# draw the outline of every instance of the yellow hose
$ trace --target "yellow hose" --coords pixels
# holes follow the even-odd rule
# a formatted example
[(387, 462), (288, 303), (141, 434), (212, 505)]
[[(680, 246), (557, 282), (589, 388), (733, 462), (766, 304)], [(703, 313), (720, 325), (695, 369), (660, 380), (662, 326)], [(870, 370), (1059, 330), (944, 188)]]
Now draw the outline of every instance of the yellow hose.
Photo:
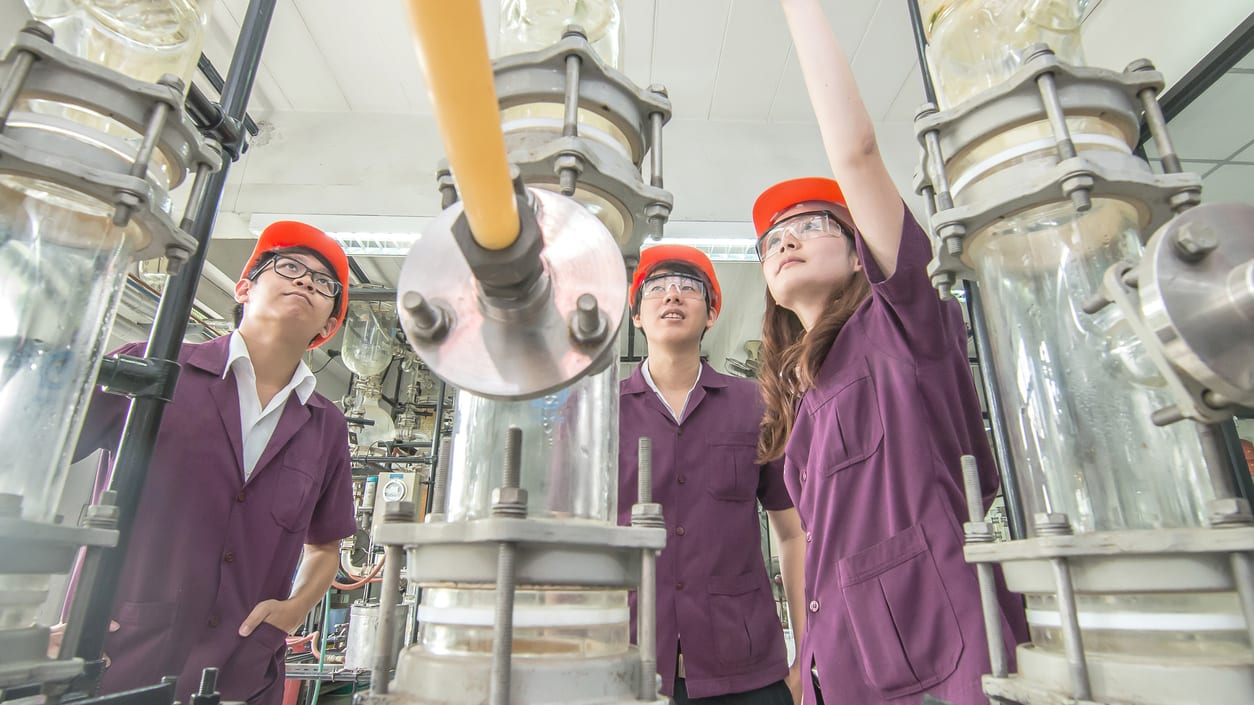
[(506, 249), (518, 238), (519, 218), (508, 164), (479, 0), (408, 0), (409, 14), (415, 34), (418, 54), (430, 92), (437, 121), (472, 234), (479, 245), (490, 250)]

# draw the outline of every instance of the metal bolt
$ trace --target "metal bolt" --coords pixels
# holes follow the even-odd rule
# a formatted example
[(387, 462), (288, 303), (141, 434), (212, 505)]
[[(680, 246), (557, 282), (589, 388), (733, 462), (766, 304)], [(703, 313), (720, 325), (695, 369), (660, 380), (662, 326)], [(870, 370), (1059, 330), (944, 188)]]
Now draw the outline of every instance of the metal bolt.
[(668, 97), (668, 91), (666, 87), (661, 84), (651, 84), (648, 88), (648, 92), (665, 97)]
[(437, 182), (437, 187), (441, 194), (441, 209), (447, 209), (459, 200), (456, 184), (449, 169), (441, 169), (437, 174), (436, 178)]
[(216, 690), (216, 684), (218, 677), (219, 669), (214, 667), (207, 667), (202, 672), (202, 677), (198, 694), (204, 696), (212, 695)]
[(1222, 394), (1209, 389), (1202, 391), (1201, 398), (1205, 404), (1213, 409), (1225, 409), (1234, 403)]
[(1062, 513), (1037, 513), (1034, 517), (1034, 526), (1038, 534), (1042, 536), (1054, 536), (1069, 535), (1073, 533), (1067, 515)]
[(157, 83), (175, 90), (176, 91), (181, 94), (185, 91), (185, 84), (183, 80), (175, 74), (167, 73), (161, 76), (158, 80)]
[(916, 122), (922, 119), (938, 113), (939, 109), (937, 104), (932, 102), (926, 102), (917, 109), (915, 118), (914, 119)]
[(953, 256), (957, 257), (962, 255), (964, 248), (963, 238), (960, 236), (951, 236), (944, 239), (944, 242), (947, 253)]
[(1140, 275), (1137, 269), (1130, 269), (1121, 275), (1121, 282), (1130, 289), (1138, 289), (1140, 282)]
[(652, 446), (650, 437), (643, 436), (638, 439), (638, 503), (647, 504), (652, 502), (653, 485), (652, 478)]
[(1149, 59), (1141, 58), (1129, 63), (1125, 69), (1125, 72), (1132, 73), (1130, 72), (1152, 71), (1156, 70), (1154, 64)]
[(637, 503), (632, 506), (631, 515), (631, 525), (638, 527), (663, 527), (665, 524), (662, 506), (657, 503)]
[(402, 305), (412, 318), (410, 332), (419, 338), (427, 342), (438, 342), (444, 338), (450, 327), (448, 314), (442, 307), (434, 306), (423, 297), (419, 292), (410, 290), (404, 293), (401, 301)]
[(1169, 202), (1174, 212), (1180, 213), (1201, 203), (1201, 195), (1199, 190), (1195, 189), (1187, 189), (1169, 196)]
[(1092, 315), (1101, 311), (1112, 303), (1109, 299), (1099, 292), (1092, 295), (1082, 303), (1082, 310), (1087, 314)]
[(570, 154), (562, 154), (555, 160), (554, 167), (559, 177), (560, 190), (563, 195), (572, 196), (576, 190), (578, 178), (583, 169), (582, 159), (576, 155)]
[(588, 292), (579, 296), (576, 303), (576, 309), (572, 315), (570, 323), (570, 332), (573, 339), (577, 342), (583, 344), (593, 344), (603, 340), (608, 331), (608, 325), (601, 314), (596, 297)]
[(947, 301), (952, 299), (953, 295), (951, 291), (956, 282), (953, 272), (941, 271), (932, 275), (931, 280), (936, 289), (941, 300)]
[(1186, 418), (1181, 409), (1177, 406), (1173, 406), (1161, 408), (1151, 413), (1151, 420), (1154, 425), (1162, 427), (1184, 420)]
[(1054, 53), (1047, 44), (1041, 43), (1036, 43), (1028, 46), (1023, 55), (1023, 64), (1027, 64), (1042, 57), (1052, 57)]
[(564, 39), (575, 36), (586, 40), (587, 37), (585, 29), (581, 26), (572, 24), (567, 26), (564, 31), (562, 37)]
[(1210, 226), (1200, 223), (1190, 223), (1182, 226), (1174, 237), (1172, 243), (1177, 254), (1181, 259), (1187, 262), (1199, 262), (1220, 246), (1218, 236)]
[(54, 37), (54, 32), (51, 27), (41, 22), (31, 20), (22, 28), (22, 32), (39, 38), (52, 43)]
[(1247, 525), (1254, 521), (1254, 517), (1251, 513), (1250, 505), (1244, 498), (1233, 497), (1213, 500), (1208, 505), (1209, 514), (1208, 519), (1210, 525), (1218, 527), (1223, 526), (1238, 526)]
[(119, 508), (112, 504), (93, 504), (88, 506), (80, 523), (85, 527), (111, 530), (116, 528), (119, 515)]

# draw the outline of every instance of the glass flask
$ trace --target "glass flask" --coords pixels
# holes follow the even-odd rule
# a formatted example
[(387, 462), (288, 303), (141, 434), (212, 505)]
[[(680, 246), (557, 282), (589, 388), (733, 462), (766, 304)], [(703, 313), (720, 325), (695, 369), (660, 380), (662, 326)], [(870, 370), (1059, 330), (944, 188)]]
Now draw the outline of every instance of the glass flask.
[(393, 359), (393, 352), (396, 321), (395, 306), (390, 302), (349, 302), (343, 326), (344, 330), (341, 354), (345, 366), (355, 375), (365, 378), (383, 374)]

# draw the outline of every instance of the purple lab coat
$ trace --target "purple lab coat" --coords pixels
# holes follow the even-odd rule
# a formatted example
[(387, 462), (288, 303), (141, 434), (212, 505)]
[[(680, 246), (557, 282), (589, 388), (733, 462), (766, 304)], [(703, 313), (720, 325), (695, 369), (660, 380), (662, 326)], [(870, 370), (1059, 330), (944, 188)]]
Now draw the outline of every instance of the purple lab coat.
[(657, 562), (657, 662), (665, 695), (673, 694), (678, 649), (682, 641), (688, 695), (695, 698), (746, 692), (777, 682), (787, 676), (786, 647), (762, 553), (757, 501), (770, 511), (792, 508), (779, 463), (763, 467), (754, 461), (763, 405), (755, 383), (721, 374), (703, 362), (699, 382), (691, 393), (679, 424), (647, 383), (639, 367), (620, 386), (619, 524), (629, 525), (631, 508), (637, 497), (638, 439), (644, 435), (652, 439), (653, 499), (663, 506), (668, 541)]
[[(242, 433), (237, 386), (233, 373), (222, 379), (227, 359), (229, 335), (207, 343), (184, 345), (180, 354), (181, 372), (173, 402), (166, 408), (134, 525), (113, 614), (121, 629), (109, 635), (104, 649), (113, 662), (103, 676), (102, 692), (108, 693), (156, 683), (165, 675), (178, 675), (177, 697), (184, 703), (197, 686), (203, 667), (220, 667), (218, 687), (225, 700), (245, 700), (254, 705), (275, 705), (283, 699), (285, 632), (264, 622), (246, 639), (237, 635), (239, 626), (259, 601), (287, 599), (304, 544), (328, 543), (353, 534), (355, 527), (346, 419), (324, 396), (314, 393), (303, 406), (294, 393), (288, 398), (275, 432), (247, 482), (242, 473)], [(79, 457), (99, 448), (116, 449), (127, 407), (127, 399), (98, 392), (93, 396), (78, 446)], [(124, 346), (119, 353), (143, 355), (142, 344)]]
[[(970, 453), (977, 458), (986, 506), (999, 486), (969, 366), (964, 322), (957, 303), (940, 301), (925, 271), (931, 256), (928, 238), (906, 210), (896, 272), (887, 280), (859, 238), (858, 251), (872, 285), (872, 294), (840, 331), (811, 388), (803, 397), (786, 450), (785, 478), (807, 534), (806, 591), (808, 622), (800, 652), (802, 664), (815, 663), (826, 704), (917, 704), (924, 691), (957, 705), (986, 705), (979, 680), (990, 668), (975, 568), (963, 561), (963, 523), (967, 518), (959, 456)], [(1009, 651), (1028, 634), (1020, 600), (999, 584), (1004, 638)], [(813, 703), (812, 680), (806, 679), (807, 702)]]

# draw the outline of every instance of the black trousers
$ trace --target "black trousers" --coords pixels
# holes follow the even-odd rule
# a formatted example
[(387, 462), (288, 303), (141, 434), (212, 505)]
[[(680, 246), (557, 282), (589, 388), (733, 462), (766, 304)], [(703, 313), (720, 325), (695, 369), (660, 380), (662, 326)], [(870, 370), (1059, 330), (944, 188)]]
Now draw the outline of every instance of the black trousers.
[(791, 693), (783, 680), (772, 684), (752, 691), (701, 698), (688, 698), (686, 687), (684, 679), (678, 677), (675, 681), (674, 694), (672, 700), (675, 705), (793, 705)]

